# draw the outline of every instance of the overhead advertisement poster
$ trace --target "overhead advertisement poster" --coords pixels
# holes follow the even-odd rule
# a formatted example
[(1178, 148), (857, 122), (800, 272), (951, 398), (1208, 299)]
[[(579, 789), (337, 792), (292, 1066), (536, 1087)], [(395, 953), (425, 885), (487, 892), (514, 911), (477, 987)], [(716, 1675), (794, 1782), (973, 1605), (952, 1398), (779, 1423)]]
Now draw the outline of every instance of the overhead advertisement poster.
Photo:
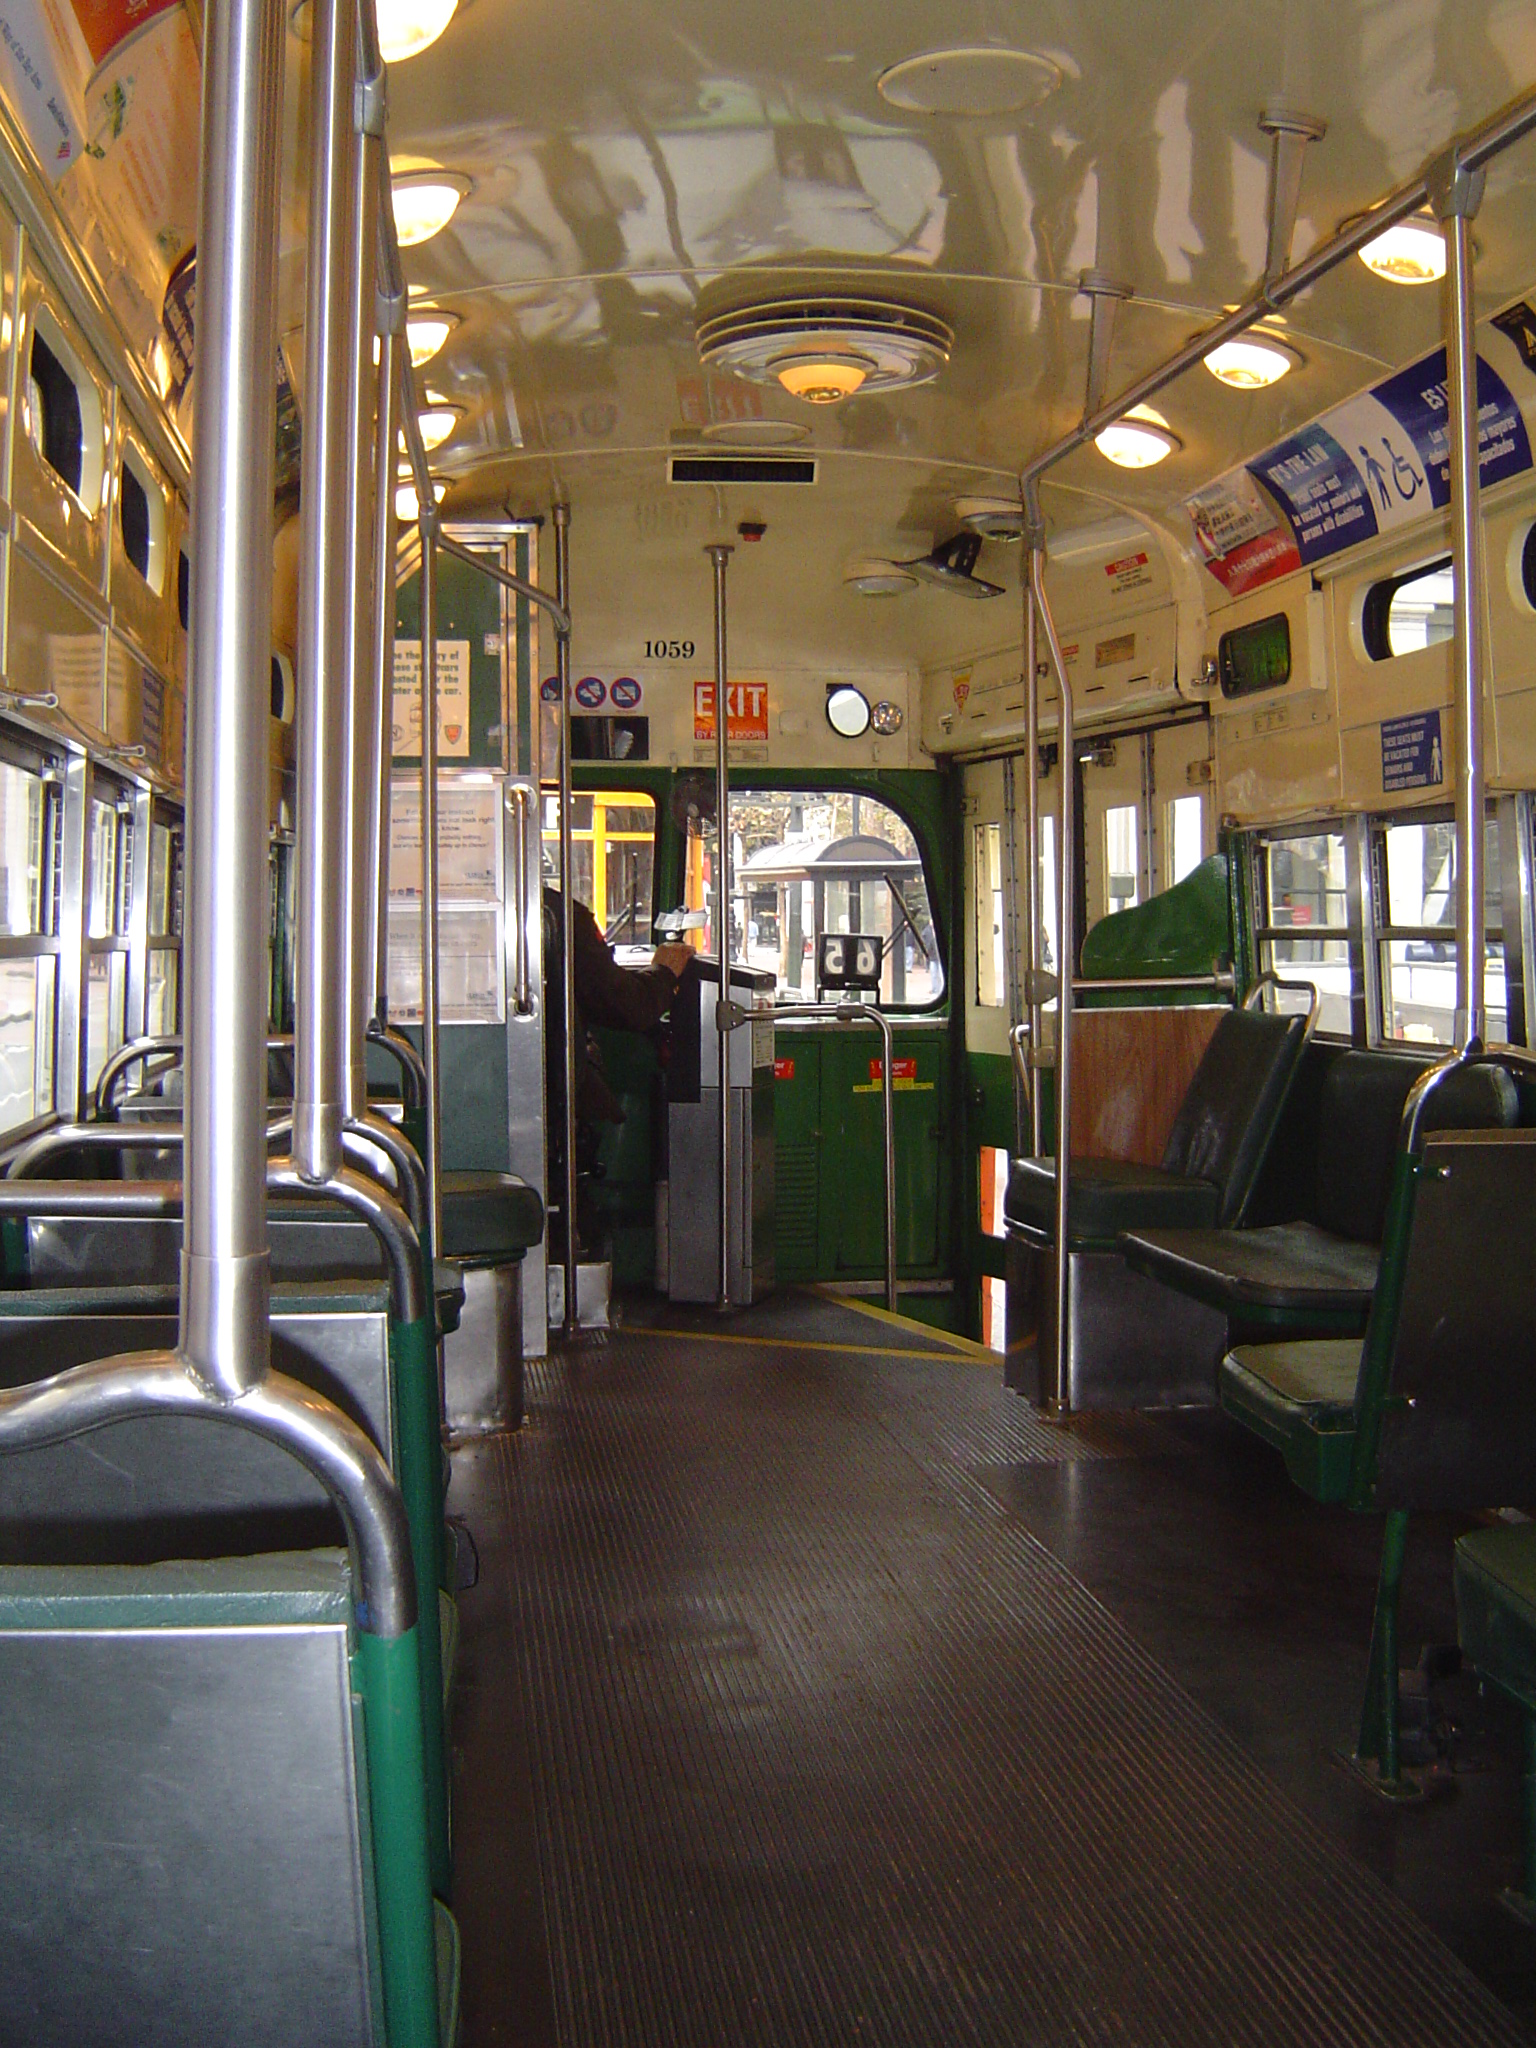
[[(1234, 597), (1448, 505), (1450, 500), (1448, 403), (1443, 348), (1328, 412), (1245, 467), (1221, 478), (1184, 501), (1206, 566)], [(1518, 405), (1500, 374), (1480, 357), (1477, 366), (1480, 481), (1485, 488), (1532, 467), (1530, 440)], [(1290, 530), (1275, 514), (1271, 499), (1284, 511)]]
[[(1449, 432), (1445, 353), (1442, 349), (1336, 408), (1248, 466), (1251, 472), (1277, 498), (1290, 519), (1302, 562), (1309, 565), (1374, 536), (1392, 531), (1450, 503)], [(1531, 447), (1520, 409), (1501, 377), (1480, 357), (1477, 364), (1480, 479), (1484, 489), (1532, 467)]]

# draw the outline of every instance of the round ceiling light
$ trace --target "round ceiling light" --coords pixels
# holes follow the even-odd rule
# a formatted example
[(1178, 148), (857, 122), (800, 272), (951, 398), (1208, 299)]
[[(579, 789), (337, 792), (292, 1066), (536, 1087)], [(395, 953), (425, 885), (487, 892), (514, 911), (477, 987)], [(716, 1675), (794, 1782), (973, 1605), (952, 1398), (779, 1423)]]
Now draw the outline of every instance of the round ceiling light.
[(745, 448), (765, 449), (801, 444), (809, 438), (812, 430), (808, 423), (764, 418), (713, 422), (701, 429), (701, 438), (707, 442)]
[(844, 573), (844, 585), (866, 596), (877, 597), (896, 596), (916, 587), (917, 579), (908, 569), (885, 558), (870, 558), (850, 563)]
[(853, 395), (863, 386), (874, 366), (870, 359), (849, 352), (810, 350), (776, 359), (770, 366), (779, 383), (792, 396), (812, 404), (831, 404)]
[(1060, 86), (1062, 73), (1054, 62), (1034, 52), (1009, 48), (961, 47), (923, 53), (890, 66), (877, 80), (877, 89), (886, 102), (904, 111), (933, 115), (982, 118), (1012, 114), (1037, 106)]
[(461, 415), (458, 408), (433, 402), (418, 414), (418, 423), (424, 448), (430, 452), (444, 443), (456, 429)]
[(1166, 422), (1149, 407), (1138, 406), (1095, 436), (1095, 445), (1104, 456), (1119, 467), (1136, 470), (1150, 468), (1165, 459), (1179, 445), (1175, 437), (1167, 431)]
[(1444, 237), (1436, 222), (1424, 216), (1410, 216), (1383, 231), (1359, 250), (1360, 259), (1374, 274), (1394, 283), (1416, 285), (1434, 282), (1445, 276), (1446, 252)]
[(455, 316), (429, 309), (418, 314), (412, 314), (407, 321), (407, 335), (410, 358), (413, 367), (420, 368), (438, 353), (458, 322)]
[(1025, 524), (1023, 506), (1018, 499), (984, 496), (963, 496), (955, 500), (955, 512), (962, 525), (989, 541), (1002, 544), (1013, 544), (1022, 540)]
[(1233, 339), (1214, 348), (1203, 358), (1206, 369), (1223, 384), (1239, 390), (1253, 390), (1265, 388), (1277, 382), (1295, 366), (1296, 358), (1291, 352), (1272, 340), (1249, 336)]
[(948, 359), (955, 335), (946, 322), (929, 312), (885, 301), (848, 298), (795, 298), (747, 306), (700, 320), (697, 329), (698, 354), (709, 369), (759, 383), (803, 384), (802, 397), (813, 389), (827, 394), (814, 402), (826, 402), (853, 392), (872, 393), (921, 384), (935, 377)]
[(447, 226), (469, 188), (468, 180), (441, 171), (408, 172), (392, 178), (392, 195), (398, 242), (402, 248), (420, 246)]
[(377, 0), (377, 20), (380, 49), (387, 64), (405, 62), (429, 48), (444, 32), (456, 11), (458, 0)]
[[(405, 524), (415, 524), (420, 516), (420, 501), (414, 482), (397, 484), (395, 499), (396, 519)], [(440, 502), (444, 491), (444, 486), (433, 479), (434, 502)]]

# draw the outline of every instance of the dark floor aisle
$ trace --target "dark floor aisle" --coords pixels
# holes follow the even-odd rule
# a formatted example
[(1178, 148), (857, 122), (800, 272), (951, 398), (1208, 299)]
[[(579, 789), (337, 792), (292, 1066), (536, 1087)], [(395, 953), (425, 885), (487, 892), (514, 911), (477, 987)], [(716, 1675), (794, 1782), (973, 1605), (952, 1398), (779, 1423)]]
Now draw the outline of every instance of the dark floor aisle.
[[(1300, 1503), (1271, 1457), (1210, 1417), (1041, 1423), (1002, 1389), (997, 1368), (932, 1338), (822, 1300), (791, 1296), (722, 1327), (704, 1317), (587, 1340), (531, 1371), (528, 1427), (457, 1451), (451, 1501), (480, 1544), (481, 1583), (460, 1597), (463, 1645), (456, 1705), (456, 1910), (464, 1939), (465, 2048), (666, 2048), (666, 2044), (1127, 2044), (1441, 2044), (1522, 2042), (1536, 1938), (1504, 1927), (1489, 1902), (1515, 1844), (1515, 1797), (1498, 1720), (1469, 1734), (1498, 1764), (1409, 1813), (1382, 1805), (1328, 1759), (1360, 1682), (1374, 1563), (1372, 1527)], [(1415, 1548), (1404, 1639), (1444, 1630), (1439, 1530)], [(1433, 1925), (1502, 1993), (1503, 2004), (1429, 1932)]]

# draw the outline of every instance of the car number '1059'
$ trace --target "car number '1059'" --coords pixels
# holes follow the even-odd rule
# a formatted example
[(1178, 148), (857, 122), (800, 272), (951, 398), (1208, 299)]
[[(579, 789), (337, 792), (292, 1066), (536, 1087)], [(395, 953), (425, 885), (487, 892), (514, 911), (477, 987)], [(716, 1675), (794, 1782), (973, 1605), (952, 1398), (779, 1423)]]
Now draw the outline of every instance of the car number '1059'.
[(648, 640), (645, 644), (645, 654), (648, 659), (670, 659), (691, 658), (695, 652), (694, 640), (667, 640)]

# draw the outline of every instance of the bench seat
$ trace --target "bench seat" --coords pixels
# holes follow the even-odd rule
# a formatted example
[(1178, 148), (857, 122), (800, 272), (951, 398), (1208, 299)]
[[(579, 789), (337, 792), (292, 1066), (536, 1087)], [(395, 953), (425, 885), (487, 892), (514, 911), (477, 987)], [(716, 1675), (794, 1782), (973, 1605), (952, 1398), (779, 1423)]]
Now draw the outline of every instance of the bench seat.
[(496, 1264), (521, 1257), (543, 1237), (544, 1207), (537, 1192), (514, 1174), (487, 1171), (445, 1170), (441, 1178), (442, 1255), (449, 1260)]
[(1536, 1523), (1477, 1528), (1456, 1542), (1454, 1570), (1459, 1642), (1467, 1659), (1482, 1675), (1521, 1702), (1529, 1712), (1536, 1712)]
[[(1120, 1233), (1158, 1224), (1196, 1228), (1216, 1224), (1221, 1194), (1215, 1183), (1158, 1167), (1111, 1159), (1086, 1158), (1073, 1161), (1069, 1197), (1069, 1234), (1072, 1242), (1112, 1246)], [(1013, 1159), (1005, 1199), (1005, 1219), (1008, 1225), (1033, 1231), (1044, 1239), (1054, 1238), (1056, 1215), (1056, 1176), (1054, 1159), (1024, 1157)]]
[(1130, 1229), (1121, 1240), (1131, 1268), (1225, 1313), (1234, 1329), (1313, 1329), (1343, 1336), (1363, 1334), (1377, 1277), (1380, 1247), (1341, 1238), (1305, 1220), (1248, 1230), (1192, 1229)]
[(1237, 1347), (1223, 1359), (1218, 1380), (1220, 1405), (1229, 1415), (1279, 1450), (1295, 1484), (1321, 1502), (1341, 1502), (1347, 1497), (1355, 1437), (1355, 1399), (1361, 1359), (1361, 1341), (1347, 1338)]

